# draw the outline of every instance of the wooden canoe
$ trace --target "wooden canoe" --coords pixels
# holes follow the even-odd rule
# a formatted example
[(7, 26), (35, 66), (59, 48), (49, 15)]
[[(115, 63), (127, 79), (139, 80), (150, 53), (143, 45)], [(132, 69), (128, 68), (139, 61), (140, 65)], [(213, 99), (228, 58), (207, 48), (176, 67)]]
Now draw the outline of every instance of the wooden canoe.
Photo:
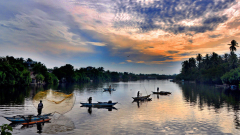
[(163, 91), (157, 92), (153, 92), (152, 90), (153, 94), (154, 94), (167, 95), (172, 93), (170, 92)]
[(116, 91), (116, 89), (112, 88), (111, 89), (107, 88), (103, 88), (105, 92), (106, 91)]
[(20, 122), (24, 122), (29, 121), (30, 117), (31, 119), (31, 121), (36, 121), (40, 120), (44, 118), (44, 119), (48, 119), (48, 116), (52, 116), (52, 113), (48, 113), (50, 114), (47, 114), (36, 116), (23, 115), (19, 115), (11, 117), (3, 117), (10, 121), (14, 123), (15, 121), (15, 123)]
[(39, 123), (46, 122), (52, 119), (49, 119), (51, 118), (47, 119), (44, 119), (36, 121), (29, 122), (23, 123), (21, 124), (23, 125), (27, 125)]
[(142, 100), (147, 99), (151, 96), (149, 95), (145, 96), (141, 96), (137, 97), (131, 97), (135, 100)]
[(81, 106), (92, 107), (109, 107), (113, 106), (119, 102), (107, 103), (109, 102), (99, 102), (97, 103), (90, 103), (92, 104), (88, 103), (79, 103), (83, 105)]

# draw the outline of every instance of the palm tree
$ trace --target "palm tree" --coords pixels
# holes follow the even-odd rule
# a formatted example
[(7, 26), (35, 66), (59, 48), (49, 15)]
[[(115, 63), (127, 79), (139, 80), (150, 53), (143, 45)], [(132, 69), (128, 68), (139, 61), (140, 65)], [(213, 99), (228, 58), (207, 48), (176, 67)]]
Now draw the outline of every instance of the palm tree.
[(187, 72), (189, 68), (189, 61), (187, 60), (183, 62), (182, 63), (182, 72), (183, 74), (187, 73)]
[(217, 53), (213, 52), (210, 58), (211, 64), (214, 64), (211, 66), (215, 66), (218, 65), (219, 61), (219, 59), (217, 58), (219, 58)]
[(227, 62), (229, 55), (230, 54), (225, 53), (223, 57), (225, 62)]
[(198, 66), (200, 69), (200, 62), (202, 59), (202, 55), (200, 53), (196, 56), (198, 57), (196, 58), (198, 62)]
[(191, 57), (193, 58), (189, 58), (189, 64), (190, 68), (195, 68), (196, 66), (196, 62), (195, 58)]
[(206, 69), (210, 68), (209, 67), (210, 60), (209, 55), (210, 54), (206, 54), (205, 58), (203, 60), (203, 64)]
[(233, 41), (232, 39), (231, 44), (227, 44), (230, 45), (230, 48), (229, 48), (231, 52), (236, 51), (236, 47), (239, 47), (237, 42), (234, 40)]

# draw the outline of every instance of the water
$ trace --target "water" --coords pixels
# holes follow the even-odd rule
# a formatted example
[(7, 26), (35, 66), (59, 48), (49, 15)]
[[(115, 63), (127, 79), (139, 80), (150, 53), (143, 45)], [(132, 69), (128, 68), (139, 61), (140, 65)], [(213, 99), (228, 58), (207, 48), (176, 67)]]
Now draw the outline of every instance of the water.
[[(9, 124), (11, 123), (1, 116), (11, 116), (23, 114), (38, 114), (32, 103), (32, 99), (37, 92), (49, 89), (61, 91), (67, 94), (74, 93), (76, 99), (72, 110), (62, 115), (56, 114), (51, 122), (43, 125), (32, 125), (28, 127), (20, 125), (13, 125), (13, 134), (24, 135), (29, 135), (38, 134), (39, 129), (45, 134), (125, 134), (200, 134), (240, 134), (239, 104), (240, 98), (240, 93), (238, 92), (229, 91), (209, 85), (189, 83), (179, 84), (171, 82), (167, 80), (143, 80), (145, 81), (124, 82), (96, 83), (65, 85), (41, 87), (29, 87), (16, 89), (10, 88), (5, 89), (4, 93), (1, 89), (0, 102), (0, 126), (4, 123)], [(114, 102), (120, 102), (113, 109), (96, 108), (91, 108), (81, 107), (80, 102), (86, 102), (88, 97), (93, 97), (93, 102), (111, 100)], [(152, 101), (142, 102), (133, 102), (132, 97), (136, 96), (139, 90), (144, 96), (153, 92), (150, 92), (156, 90), (158, 86), (161, 91), (168, 91), (173, 93), (169, 96), (151, 95)], [(108, 92), (103, 92), (103, 87), (107, 87), (110, 85), (117, 90), (110, 93)]]

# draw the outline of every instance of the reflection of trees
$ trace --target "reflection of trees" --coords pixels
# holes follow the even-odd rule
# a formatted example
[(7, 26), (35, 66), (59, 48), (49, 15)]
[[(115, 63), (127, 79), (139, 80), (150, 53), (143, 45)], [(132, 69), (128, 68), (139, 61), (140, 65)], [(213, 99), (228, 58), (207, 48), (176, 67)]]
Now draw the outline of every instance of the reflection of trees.
[(23, 104), (25, 99), (26, 98), (30, 96), (30, 89), (31, 91), (30, 87), (4, 87), (0, 88), (0, 104), (2, 105), (19, 104)]
[(33, 98), (35, 94), (39, 92), (39, 91), (43, 91), (51, 89), (54, 90), (59, 90), (64, 93), (69, 94), (73, 92), (75, 90), (83, 90), (86, 88), (92, 89), (95, 90), (99, 88), (99, 87), (102, 88), (103, 87), (103, 83), (72, 83), (74, 84), (68, 83), (70, 84), (67, 83), (63, 84), (59, 84), (53, 85), (55, 84), (41, 85), (32, 85), (25, 87), (1, 87), (0, 90), (0, 103), (1, 105), (16, 104), (23, 104), (26, 97), (27, 98)]
[(240, 128), (240, 124), (239, 115), (238, 113), (240, 109), (239, 102), (240, 104), (240, 93), (239, 91), (235, 91), (227, 90), (216, 88), (215, 87), (211, 85), (207, 85), (190, 83), (188, 84), (183, 84), (185, 85), (179, 84), (182, 89), (182, 92), (185, 99), (185, 101), (189, 102), (189, 103), (194, 106), (197, 104), (201, 111), (202, 110), (204, 109), (204, 106), (213, 107), (214, 107), (216, 113), (218, 113), (220, 108), (223, 108), (225, 104), (227, 107), (228, 111), (233, 110), (234, 112), (234, 120), (236, 128), (238, 129)]
[(227, 103), (228, 106), (232, 106), (233, 109), (236, 104), (235, 103), (239, 101), (240, 97), (239, 99), (235, 94), (233, 95), (229, 93), (228, 94), (230, 95), (227, 95), (225, 90), (221, 89), (217, 89), (213, 86), (208, 85), (194, 84), (188, 83), (190, 84), (180, 85), (182, 88), (183, 95), (186, 101), (191, 103), (193, 105), (197, 105), (202, 109), (204, 108), (202, 107), (206, 105), (209, 107), (214, 106), (215, 110), (216, 109), (222, 108), (224, 103)]

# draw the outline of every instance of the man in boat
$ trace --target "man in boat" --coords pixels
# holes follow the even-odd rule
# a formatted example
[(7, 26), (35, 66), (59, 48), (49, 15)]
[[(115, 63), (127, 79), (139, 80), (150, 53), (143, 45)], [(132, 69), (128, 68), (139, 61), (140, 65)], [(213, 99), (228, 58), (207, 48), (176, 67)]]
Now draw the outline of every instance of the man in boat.
[(89, 97), (88, 101), (90, 105), (92, 102), (92, 97)]
[(41, 115), (42, 110), (43, 106), (42, 101), (41, 99), (40, 102), (38, 105), (38, 115)]
[(137, 96), (138, 98), (140, 94), (140, 91), (138, 91)]
[(159, 87), (157, 87), (157, 92), (159, 92)]

